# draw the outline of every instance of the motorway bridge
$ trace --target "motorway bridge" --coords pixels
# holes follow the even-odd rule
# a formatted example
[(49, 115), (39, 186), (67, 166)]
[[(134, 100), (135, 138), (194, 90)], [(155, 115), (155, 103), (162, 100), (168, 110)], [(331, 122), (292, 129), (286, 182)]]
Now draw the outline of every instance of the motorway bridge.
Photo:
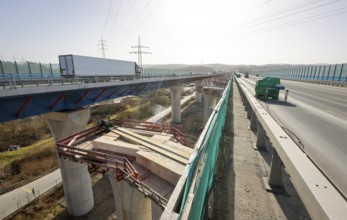
[(59, 78), (18, 79), (9, 81), (0, 78), (0, 107), (1, 111), (0, 118), (0, 122), (8, 121), (46, 113), (53, 112), (76, 109), (99, 102), (130, 95), (137, 95), (145, 93), (149, 91), (161, 88), (165, 88), (186, 83), (199, 81), (223, 75), (224, 74), (188, 74), (188, 75), (144, 77), (136, 79), (127, 80), (122, 78), (112, 76), (106, 77), (89, 77)]
[[(289, 91), (288, 102), (266, 100), (260, 102), (284, 129), (295, 139), (298, 144), (340, 190), (344, 197), (347, 198), (347, 135), (347, 91), (346, 87), (339, 87), (324, 85), (285, 80), (280, 81)], [(249, 90), (254, 96), (255, 92), (254, 88), (257, 78), (253, 77), (247, 79), (245, 78), (239, 79)], [(284, 90), (280, 94), (280, 99), (284, 100)]]

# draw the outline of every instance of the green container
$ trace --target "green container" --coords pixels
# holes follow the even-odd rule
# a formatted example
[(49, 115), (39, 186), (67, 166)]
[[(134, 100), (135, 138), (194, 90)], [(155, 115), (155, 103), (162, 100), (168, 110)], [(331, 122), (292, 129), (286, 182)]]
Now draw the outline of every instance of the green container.
[(257, 98), (265, 98), (266, 96), (266, 90), (267, 92), (267, 98), (271, 97), (274, 100), (278, 100), (279, 92), (279, 90), (275, 88), (277, 86), (275, 85), (280, 85), (280, 79), (276, 77), (266, 77), (262, 79), (257, 81), (256, 84), (255, 89), (255, 93)]

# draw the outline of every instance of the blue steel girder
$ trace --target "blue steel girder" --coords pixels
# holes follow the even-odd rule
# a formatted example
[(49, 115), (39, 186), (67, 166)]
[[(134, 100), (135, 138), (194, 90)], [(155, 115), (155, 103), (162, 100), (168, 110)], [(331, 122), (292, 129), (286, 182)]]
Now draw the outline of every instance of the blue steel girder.
[(57, 86), (35, 87), (6, 90), (0, 91), (0, 123), (4, 122), (46, 113), (60, 111), (76, 109), (103, 101), (129, 95), (137, 95), (161, 88), (166, 88), (174, 85), (201, 80), (207, 78), (218, 76), (217, 74), (212, 76), (211, 75), (177, 78), (170, 78), (158, 80), (141, 80), (114, 82), (99, 83)]

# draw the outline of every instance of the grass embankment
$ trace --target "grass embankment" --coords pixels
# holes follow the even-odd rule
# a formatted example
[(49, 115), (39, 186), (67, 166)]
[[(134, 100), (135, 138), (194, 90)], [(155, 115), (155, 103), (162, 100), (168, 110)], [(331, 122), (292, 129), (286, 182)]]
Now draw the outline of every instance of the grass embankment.
[(16, 151), (12, 151), (4, 152), (0, 153), (0, 192), (3, 192), (7, 190), (10, 190), (18, 184), (24, 184), (31, 181), (36, 178), (55, 168), (58, 168), (58, 165), (56, 153), (54, 139), (50, 138), (46, 140), (41, 140), (27, 147), (23, 147)]

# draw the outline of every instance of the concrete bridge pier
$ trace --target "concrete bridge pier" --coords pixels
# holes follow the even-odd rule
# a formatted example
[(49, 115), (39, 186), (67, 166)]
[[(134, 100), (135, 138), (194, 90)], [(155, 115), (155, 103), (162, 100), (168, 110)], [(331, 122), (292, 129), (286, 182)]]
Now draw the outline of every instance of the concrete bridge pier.
[(177, 124), (181, 123), (181, 102), (182, 90), (183, 90), (182, 86), (172, 86), (174, 87), (170, 87), (171, 97), (171, 122), (173, 123), (177, 123)]
[(202, 93), (202, 89), (203, 87), (201, 82), (196, 82), (195, 85), (196, 83), (195, 92), (195, 102), (196, 102), (200, 103), (201, 101)]
[(116, 178), (116, 171), (110, 171), (107, 173), (112, 186), (115, 202), (117, 219), (124, 220), (152, 220), (152, 203), (150, 199), (146, 197), (134, 187), (131, 187), (126, 181), (122, 180), (118, 182)]
[(160, 206), (155, 203), (156, 202), (151, 201), (152, 207), (152, 220), (159, 220), (163, 212), (163, 210)]
[(217, 105), (218, 99), (223, 91), (223, 89), (222, 88), (212, 87), (204, 87), (202, 90), (203, 98), (204, 96), (204, 125), (206, 124), (209, 118), (209, 117), (213, 110), (216, 105)]
[[(71, 161), (67, 159), (58, 158), (62, 179), (67, 209), (69, 214), (76, 216), (80, 216), (88, 213), (94, 206), (94, 201), (91, 180), (87, 165), (80, 163)], [(43, 115), (47, 122), (56, 141), (85, 129), (90, 116), (90, 108), (66, 112), (52, 112)]]

